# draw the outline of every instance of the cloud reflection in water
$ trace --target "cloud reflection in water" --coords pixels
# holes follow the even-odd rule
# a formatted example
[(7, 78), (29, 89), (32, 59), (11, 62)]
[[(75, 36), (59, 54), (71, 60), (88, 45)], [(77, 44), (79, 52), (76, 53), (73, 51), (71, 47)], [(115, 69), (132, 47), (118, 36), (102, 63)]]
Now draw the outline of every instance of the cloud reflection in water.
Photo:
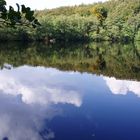
[(129, 92), (132, 92), (139, 97), (140, 97), (140, 82), (136, 81), (121, 80), (117, 79), (113, 77), (111, 78), (107, 77), (103, 77), (103, 78), (106, 82), (107, 85), (113, 94), (120, 94), (125, 95)]
[(68, 81), (62, 76), (65, 74), (55, 69), (49, 68), (47, 69), (43, 67), (37, 67), (21, 66), (23, 67), (13, 68), (10, 70), (4, 69), (0, 71), (0, 140), (7, 136), (11, 140), (29, 140), (27, 139), (34, 140), (41, 140), (43, 136), (43, 138), (47, 139), (51, 139), (55, 137), (54, 131), (53, 133), (49, 128), (42, 131), (44, 119), (50, 119), (57, 115), (61, 115), (62, 111), (60, 108), (55, 108), (51, 105), (60, 103), (63, 104), (71, 104), (77, 107), (80, 107), (82, 103), (82, 97), (79, 93), (77, 88)]

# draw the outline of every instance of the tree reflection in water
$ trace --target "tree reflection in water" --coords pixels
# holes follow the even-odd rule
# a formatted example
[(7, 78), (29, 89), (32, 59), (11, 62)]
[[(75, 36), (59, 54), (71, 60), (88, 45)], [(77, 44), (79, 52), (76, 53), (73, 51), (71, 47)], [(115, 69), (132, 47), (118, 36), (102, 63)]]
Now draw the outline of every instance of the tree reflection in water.
[(113, 76), (117, 78), (126, 79), (136, 79), (140, 80), (140, 49), (139, 44), (133, 45), (135, 44), (129, 44), (125, 45), (121, 44), (98, 43), (82, 44), (68, 44), (62, 45), (64, 44), (58, 44), (50, 46), (46, 46), (45, 44), (21, 44), (13, 43), (7, 44), (1, 43), (0, 46), (1, 49), (0, 54), (0, 64), (2, 69), (5, 63), (12, 64), (14, 67), (26, 64), (28, 65), (39, 66), (54, 67), (63, 70), (72, 70), (82, 72), (86, 72), (106, 75), (107, 76)]

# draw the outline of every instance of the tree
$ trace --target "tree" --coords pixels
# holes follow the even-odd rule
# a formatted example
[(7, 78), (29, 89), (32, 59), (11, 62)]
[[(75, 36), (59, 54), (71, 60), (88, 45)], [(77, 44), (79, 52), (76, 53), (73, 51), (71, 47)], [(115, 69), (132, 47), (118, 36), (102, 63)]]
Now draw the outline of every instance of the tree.
[(5, 0), (0, 0), (0, 25), (3, 26), (3, 25), (7, 26), (11, 26), (15, 27), (15, 25), (27, 25), (25, 26), (33, 25), (31, 26), (36, 27), (37, 25), (41, 25), (40, 24), (36, 18), (34, 16), (34, 11), (32, 11), (29, 7), (25, 7), (25, 5), (21, 5), (21, 7), (19, 4), (15, 4), (17, 5), (17, 10), (16, 12), (12, 6), (9, 6), (9, 7), (8, 11), (6, 7), (7, 4)]
[(99, 6), (98, 5), (96, 6), (92, 9), (92, 11), (96, 16), (100, 23), (100, 25), (103, 25), (103, 20), (104, 22), (107, 17), (108, 11), (105, 7)]
[(97, 34), (101, 33), (100, 32), (100, 26), (103, 27), (103, 23), (107, 17), (108, 13), (108, 11), (105, 7), (98, 5), (94, 6), (91, 10), (91, 11), (97, 18), (99, 22), (99, 25), (97, 27)]

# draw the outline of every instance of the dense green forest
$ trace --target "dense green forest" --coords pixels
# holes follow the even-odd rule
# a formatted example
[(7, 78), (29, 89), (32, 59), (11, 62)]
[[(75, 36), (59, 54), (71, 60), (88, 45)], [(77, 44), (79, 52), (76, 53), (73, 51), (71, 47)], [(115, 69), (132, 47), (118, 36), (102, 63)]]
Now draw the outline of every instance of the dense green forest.
[(140, 40), (140, 0), (109, 0), (103, 3), (96, 3), (88, 5), (83, 5), (68, 7), (62, 7), (51, 10), (47, 9), (39, 11), (35, 11), (35, 15), (41, 24), (42, 25), (34, 29), (27, 26), (22, 26), (14, 28), (6, 27), (0, 27), (0, 40), (38, 40), (42, 41), (43, 40), (47, 42), (51, 40), (62, 41), (66, 42), (73, 41), (103, 41), (105, 40), (115, 42), (129, 42), (137, 40)]

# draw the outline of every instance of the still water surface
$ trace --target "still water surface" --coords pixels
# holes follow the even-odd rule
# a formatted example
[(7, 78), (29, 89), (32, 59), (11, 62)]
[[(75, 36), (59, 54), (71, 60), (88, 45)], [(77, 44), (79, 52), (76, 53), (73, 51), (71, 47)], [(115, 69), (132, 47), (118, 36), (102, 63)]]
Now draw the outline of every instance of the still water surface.
[[(140, 87), (138, 58), (135, 59), (137, 63), (129, 65), (137, 68), (136, 70), (131, 71), (130, 75), (121, 74), (121, 71), (117, 71), (115, 76), (113, 72), (109, 74), (106, 71), (108, 64), (108, 59), (105, 59), (106, 65), (104, 69), (99, 66), (96, 72), (89, 72), (89, 69), (84, 68), (81, 74), (82, 67), (72, 67), (67, 70), (65, 65), (61, 62), (61, 69), (58, 65), (59, 60), (57, 57), (57, 65), (53, 63), (52, 67), (34, 64), (22, 63), (15, 65), (18, 60), (11, 58), (15, 55), (7, 55), (4, 50), (1, 50), (0, 54), (4, 54), (2, 64), (0, 72), (0, 139), (5, 140), (105, 140), (140, 140)], [(7, 64), (5, 63), (9, 63), (9, 59), (10, 58), (16, 63)], [(124, 76), (124, 78), (116, 77), (119, 75)], [(125, 77), (132, 77), (130, 79)], [(28, 59), (29, 61), (30, 59), (31, 55)], [(25, 61), (28, 58), (24, 58)]]

